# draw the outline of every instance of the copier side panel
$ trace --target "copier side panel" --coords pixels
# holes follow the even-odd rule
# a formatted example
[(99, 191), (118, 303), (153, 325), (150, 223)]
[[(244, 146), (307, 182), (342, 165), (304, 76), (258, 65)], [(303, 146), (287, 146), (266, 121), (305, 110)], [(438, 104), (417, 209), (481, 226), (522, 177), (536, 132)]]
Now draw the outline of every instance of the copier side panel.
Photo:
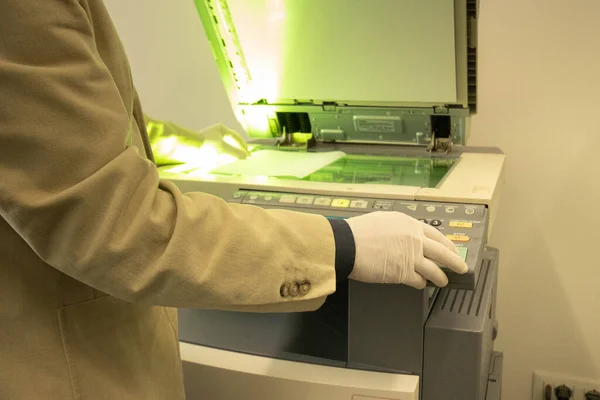
[(496, 297), (498, 273), (498, 249), (486, 248), (482, 262), (481, 277), (475, 290), (470, 291), (451, 289), (442, 289), (426, 325), (425, 334), (424, 368), (422, 381), (424, 398), (428, 400), (444, 400), (448, 398), (466, 400), (481, 400), (485, 398), (492, 363), (493, 343), (497, 334), (496, 315)]

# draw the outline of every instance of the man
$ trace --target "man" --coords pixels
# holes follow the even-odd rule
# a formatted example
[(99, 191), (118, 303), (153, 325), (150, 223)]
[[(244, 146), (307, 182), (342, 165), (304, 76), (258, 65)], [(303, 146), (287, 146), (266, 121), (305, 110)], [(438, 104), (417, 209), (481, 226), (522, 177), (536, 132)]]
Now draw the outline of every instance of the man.
[[(336, 288), (336, 281), (348, 278), (377, 283), (404, 283), (422, 289), (427, 279), (442, 287), (448, 280), (433, 261), (439, 262), (462, 274), (467, 267), (455, 252), (455, 246), (434, 229), (399, 213), (375, 213), (345, 221), (330, 221), (320, 216), (228, 204), (217, 198), (200, 193), (181, 194), (173, 184), (159, 179), (126, 57), (102, 0), (3, 0), (0, 14), (0, 399), (172, 399), (184, 398), (178, 346), (175, 306), (255, 311), (308, 311), (317, 309)], [(197, 139), (223, 146), (229, 130), (219, 125), (199, 133)]]

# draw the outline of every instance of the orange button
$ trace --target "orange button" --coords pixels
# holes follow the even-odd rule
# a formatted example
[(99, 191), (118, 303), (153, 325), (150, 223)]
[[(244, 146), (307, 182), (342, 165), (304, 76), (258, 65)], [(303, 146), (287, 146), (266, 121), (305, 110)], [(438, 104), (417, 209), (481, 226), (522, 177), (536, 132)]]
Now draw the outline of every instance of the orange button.
[(449, 223), (449, 227), (458, 228), (471, 228), (473, 227), (473, 223), (472, 222), (460, 221), (450, 221)]
[(451, 240), (457, 242), (468, 242), (470, 239), (470, 237), (465, 235), (455, 235), (450, 234), (446, 235), (446, 237)]

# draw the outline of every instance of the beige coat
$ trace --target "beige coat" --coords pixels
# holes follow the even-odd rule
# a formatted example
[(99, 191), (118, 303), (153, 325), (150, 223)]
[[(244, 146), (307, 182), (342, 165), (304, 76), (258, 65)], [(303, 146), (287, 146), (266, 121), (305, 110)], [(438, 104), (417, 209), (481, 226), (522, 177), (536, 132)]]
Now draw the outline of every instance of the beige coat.
[[(220, 199), (200, 193), (181, 194), (171, 182), (161, 181), (151, 157), (141, 109), (134, 89), (127, 59), (102, 0), (4, 0), (0, 6), (0, 400), (102, 399), (121, 400), (183, 399), (182, 378), (178, 349), (176, 307), (202, 307), (245, 310), (309, 310), (317, 308), (335, 290), (334, 241), (329, 223), (322, 217), (227, 204)], [(281, 288), (302, 281), (309, 293), (282, 296)]]

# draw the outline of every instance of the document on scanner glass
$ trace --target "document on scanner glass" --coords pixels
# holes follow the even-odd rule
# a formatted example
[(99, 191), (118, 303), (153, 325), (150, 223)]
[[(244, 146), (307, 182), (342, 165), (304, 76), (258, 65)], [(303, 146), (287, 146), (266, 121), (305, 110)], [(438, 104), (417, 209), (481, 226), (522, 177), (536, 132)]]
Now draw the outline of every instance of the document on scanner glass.
[(347, 155), (343, 152), (338, 151), (330, 152), (311, 153), (305, 152), (295, 152), (271, 150), (261, 150), (253, 153), (250, 157), (217, 167), (210, 172), (214, 174), (257, 176), (284, 177), (293, 177), (302, 179)]

